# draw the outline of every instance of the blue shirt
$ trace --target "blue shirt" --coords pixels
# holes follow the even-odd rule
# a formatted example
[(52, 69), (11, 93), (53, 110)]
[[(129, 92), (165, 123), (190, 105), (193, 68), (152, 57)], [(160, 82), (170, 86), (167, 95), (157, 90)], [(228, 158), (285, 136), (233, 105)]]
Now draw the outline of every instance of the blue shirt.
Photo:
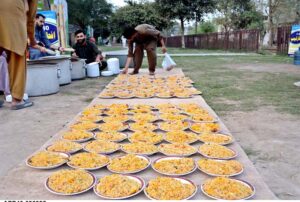
[(41, 42), (45, 45), (46, 48), (50, 48), (51, 44), (47, 37), (46, 33), (43, 28), (41, 29), (38, 28), (38, 26), (35, 26), (35, 40), (38, 42), (36, 43)]

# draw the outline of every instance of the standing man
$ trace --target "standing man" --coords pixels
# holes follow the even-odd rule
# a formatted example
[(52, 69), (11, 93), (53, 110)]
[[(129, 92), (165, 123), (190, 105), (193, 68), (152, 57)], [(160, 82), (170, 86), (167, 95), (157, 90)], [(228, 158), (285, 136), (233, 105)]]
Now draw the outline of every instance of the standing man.
[(7, 55), (8, 66), (10, 86), (10, 90), (12, 95), (12, 100), (11, 109), (20, 109), (34, 105), (29, 101), (24, 101), (23, 98), (26, 82), (26, 56), (27, 38), (29, 38), (31, 46), (35, 48), (39, 48), (34, 39), (34, 17), (36, 13), (37, 5), (37, 0), (1, 0), (0, 13), (0, 56), (4, 50)]
[[(149, 74), (154, 76), (157, 62), (157, 57), (156, 52), (157, 44), (159, 43), (161, 44), (162, 52), (166, 54), (167, 50), (160, 32), (154, 26), (146, 24), (142, 24), (135, 27), (128, 27), (124, 29), (123, 35), (128, 41), (128, 54), (125, 66), (123, 72), (125, 75), (128, 71), (128, 68), (133, 59), (134, 65), (134, 71), (130, 74), (138, 74), (143, 61), (144, 51), (145, 49), (147, 52), (148, 61), (149, 69)], [(133, 43), (137, 44), (133, 53)]]
[(78, 57), (84, 59), (86, 59), (86, 63), (88, 64), (94, 62), (98, 62), (100, 71), (104, 70), (107, 66), (107, 62), (104, 59), (101, 52), (96, 45), (96, 44), (91, 42), (86, 39), (86, 36), (82, 30), (77, 30), (75, 33), (76, 44), (72, 48), (76, 51), (72, 53), (73, 58), (74, 57)]
[(30, 59), (34, 60), (39, 58), (42, 57), (51, 55), (47, 53), (46, 50), (47, 49), (51, 49), (61, 51), (61, 52), (65, 50), (64, 49), (63, 47), (59, 47), (52, 45), (47, 37), (46, 33), (43, 28), (43, 25), (44, 27), (46, 17), (44, 15), (40, 14), (36, 14), (35, 21), (35, 39), (37, 44), (42, 47), (39, 51), (39, 49), (35, 49), (31, 47), (30, 47), (29, 51)]

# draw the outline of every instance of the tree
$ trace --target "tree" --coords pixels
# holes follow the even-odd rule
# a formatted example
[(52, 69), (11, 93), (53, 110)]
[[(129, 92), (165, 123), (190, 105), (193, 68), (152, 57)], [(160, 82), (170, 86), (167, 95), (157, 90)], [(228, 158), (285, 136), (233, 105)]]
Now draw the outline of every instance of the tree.
[(204, 14), (208, 13), (213, 12), (216, 7), (216, 1), (214, 0), (195, 0), (191, 2), (192, 6), (192, 10), (194, 13), (195, 26), (195, 34), (197, 34), (197, 33), (198, 27), (197, 29), (198, 21), (199, 23), (202, 19)]
[(261, 12), (257, 11), (254, 2), (251, 0), (219, 0), (217, 4), (217, 9), (221, 16), (216, 19), (217, 23), (222, 25), (224, 28), (225, 32), (229, 32), (232, 28), (233, 30), (246, 29), (250, 27), (253, 28), (261, 28), (262, 30), (263, 22), (263, 16)]
[(169, 19), (164, 16), (161, 16), (159, 12), (158, 13), (157, 4), (154, 2), (144, 2), (138, 3), (131, 1), (127, 1), (128, 5), (127, 5), (116, 10), (111, 19), (111, 28), (113, 33), (117, 36), (121, 36), (122, 31), (125, 26), (130, 26), (134, 27), (140, 24), (145, 23), (150, 24), (156, 27), (157, 29), (162, 30), (170, 27), (172, 24)]
[(194, 18), (193, 1), (194, 0), (175, 0), (171, 1), (167, 0), (156, 0), (157, 4), (159, 5), (159, 9), (161, 13), (165, 16), (170, 19), (178, 19), (180, 20), (181, 30), (181, 34), (182, 48), (185, 48), (184, 34), (185, 30), (184, 23), (186, 21), (188, 21)]
[(103, 29), (107, 28), (110, 17), (112, 14), (112, 4), (108, 4), (106, 0), (67, 0), (68, 6), (69, 21), (71, 24), (75, 24), (80, 26), (82, 30), (86, 29), (87, 25), (91, 25), (92, 26), (96, 29)]

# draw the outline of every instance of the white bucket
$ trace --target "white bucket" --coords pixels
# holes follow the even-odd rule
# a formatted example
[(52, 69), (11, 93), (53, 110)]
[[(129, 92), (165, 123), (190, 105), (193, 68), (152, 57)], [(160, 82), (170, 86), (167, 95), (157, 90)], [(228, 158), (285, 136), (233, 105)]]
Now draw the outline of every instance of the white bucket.
[(100, 76), (99, 65), (97, 62), (94, 62), (86, 65), (87, 67), (87, 76), (90, 77), (98, 77)]
[(112, 74), (119, 74), (120, 72), (120, 66), (119, 59), (117, 58), (111, 58), (107, 60), (108, 70), (112, 72), (114, 73)]

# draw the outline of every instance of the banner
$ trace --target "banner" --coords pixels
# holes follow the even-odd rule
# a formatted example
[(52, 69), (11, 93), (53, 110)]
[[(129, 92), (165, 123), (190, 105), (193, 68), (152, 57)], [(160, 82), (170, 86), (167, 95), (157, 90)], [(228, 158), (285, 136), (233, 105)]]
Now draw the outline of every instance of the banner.
[(300, 45), (300, 25), (293, 25), (292, 28), (290, 38), (290, 40), (288, 54), (289, 56), (293, 56), (295, 51), (299, 49)]
[(52, 11), (38, 11), (38, 12), (46, 17), (45, 22), (43, 29), (45, 30), (47, 37), (52, 45), (60, 46), (59, 39), (58, 31), (57, 26), (57, 21), (56, 12)]

